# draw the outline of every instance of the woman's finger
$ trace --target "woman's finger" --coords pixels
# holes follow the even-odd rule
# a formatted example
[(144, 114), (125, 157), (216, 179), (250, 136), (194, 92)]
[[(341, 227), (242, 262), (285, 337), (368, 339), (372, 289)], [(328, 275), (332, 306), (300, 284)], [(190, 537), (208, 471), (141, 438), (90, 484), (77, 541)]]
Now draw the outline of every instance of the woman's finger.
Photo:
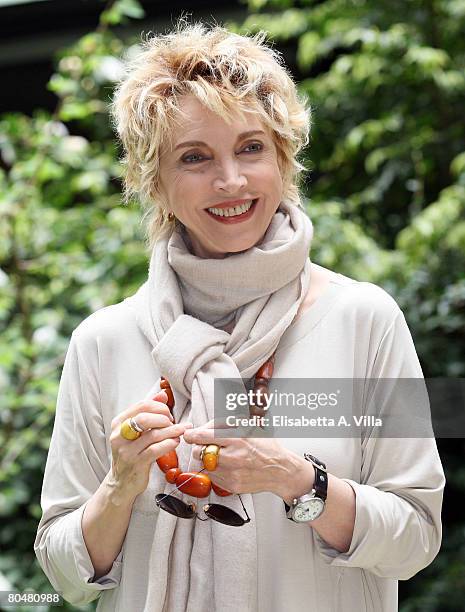
[(184, 439), (187, 443), (192, 444), (204, 445), (207, 444), (216, 444), (219, 446), (235, 446), (241, 443), (241, 438), (231, 438), (214, 436), (219, 432), (209, 429), (202, 428), (196, 428), (185, 432)]
[(167, 427), (155, 428), (145, 432), (137, 439), (131, 442), (131, 449), (133, 449), (136, 454), (141, 452), (151, 445), (156, 444), (170, 438), (177, 438), (181, 436), (191, 424), (189, 423), (184, 423), (180, 424), (175, 424)]
[(167, 398), (167, 397), (165, 392), (161, 392), (155, 396), (159, 400), (145, 400), (137, 403), (118, 414), (112, 421), (112, 428), (117, 427), (126, 419), (137, 415), (142, 412), (151, 412), (154, 414), (162, 414), (167, 416), (172, 422), (173, 420), (169, 407), (162, 401), (163, 397)]
[(232, 425), (227, 422), (226, 418), (221, 417), (216, 417), (216, 418), (209, 421), (200, 427), (203, 429), (225, 429), (238, 428), (234, 425)]
[(141, 412), (133, 417), (139, 427), (146, 431), (150, 429), (167, 427), (173, 425), (173, 420), (171, 419), (165, 414), (149, 412)]

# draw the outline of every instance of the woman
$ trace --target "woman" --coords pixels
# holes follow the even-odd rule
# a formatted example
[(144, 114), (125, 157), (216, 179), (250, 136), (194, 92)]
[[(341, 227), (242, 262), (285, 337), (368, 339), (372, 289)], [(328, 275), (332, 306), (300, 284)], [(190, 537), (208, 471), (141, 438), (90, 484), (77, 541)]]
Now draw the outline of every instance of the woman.
[[(274, 357), (274, 378), (422, 378), (422, 373), (405, 319), (392, 297), (372, 283), (359, 282), (316, 265), (307, 258), (314, 230), (299, 201), (297, 152), (308, 142), (309, 112), (277, 54), (263, 43), (264, 36), (240, 37), (221, 28), (181, 24), (171, 34), (149, 38), (114, 95), (113, 117), (125, 150), (126, 192), (146, 203), (150, 261), (148, 279), (135, 295), (91, 315), (73, 332), (61, 380), (55, 424), (43, 482), (42, 510), (34, 551), (54, 588), (72, 603), (83, 604), (100, 596), (98, 611), (198, 611), (397, 610), (397, 580), (409, 578), (433, 561), (441, 542), (440, 516), (444, 478), (434, 439), (383, 439), (372, 437), (235, 438), (223, 427), (213, 428), (215, 378), (249, 378)], [(235, 527), (217, 521), (209, 506), (186, 519), (174, 516), (167, 501), (180, 481), (169, 484), (156, 461), (176, 449), (181, 472), (197, 473), (204, 467), (210, 444), (216, 445), (208, 502), (225, 506), (242, 517)], [(168, 410), (170, 389), (174, 395), (174, 409)], [(178, 493), (185, 502), (198, 500)]]

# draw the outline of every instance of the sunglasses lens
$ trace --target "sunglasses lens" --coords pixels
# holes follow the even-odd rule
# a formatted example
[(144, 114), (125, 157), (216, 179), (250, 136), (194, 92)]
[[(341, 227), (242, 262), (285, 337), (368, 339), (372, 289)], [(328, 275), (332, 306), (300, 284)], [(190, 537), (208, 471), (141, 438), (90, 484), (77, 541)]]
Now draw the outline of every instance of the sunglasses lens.
[(206, 515), (213, 520), (231, 526), (240, 526), (244, 525), (245, 521), (241, 516), (231, 509), (225, 506), (218, 504), (210, 504), (203, 507)]
[(193, 507), (178, 499), (173, 496), (169, 495), (161, 494), (155, 495), (155, 500), (158, 507), (175, 516), (188, 519), (195, 517), (195, 511)]

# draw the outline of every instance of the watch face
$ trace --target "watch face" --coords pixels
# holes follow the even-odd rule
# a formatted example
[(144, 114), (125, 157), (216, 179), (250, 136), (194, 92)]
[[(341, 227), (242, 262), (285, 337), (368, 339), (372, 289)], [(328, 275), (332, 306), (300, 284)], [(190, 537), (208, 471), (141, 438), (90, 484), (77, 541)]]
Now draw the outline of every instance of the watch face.
[(313, 498), (305, 501), (298, 504), (295, 509), (293, 515), (293, 519), (298, 522), (306, 522), (315, 520), (322, 512), (324, 508), (324, 501), (318, 497)]

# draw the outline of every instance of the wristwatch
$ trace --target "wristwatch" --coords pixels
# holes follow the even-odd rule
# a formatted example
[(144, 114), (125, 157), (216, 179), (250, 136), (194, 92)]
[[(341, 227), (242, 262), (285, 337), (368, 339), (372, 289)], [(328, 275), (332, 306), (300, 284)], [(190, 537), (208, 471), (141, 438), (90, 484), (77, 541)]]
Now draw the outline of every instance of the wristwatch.
[(324, 510), (326, 501), (328, 480), (327, 476), (326, 465), (318, 459), (308, 453), (304, 453), (304, 458), (308, 461), (313, 464), (315, 471), (315, 478), (312, 490), (307, 494), (305, 494), (293, 500), (291, 507), (284, 502), (287, 518), (297, 523), (311, 522), (320, 516)]

